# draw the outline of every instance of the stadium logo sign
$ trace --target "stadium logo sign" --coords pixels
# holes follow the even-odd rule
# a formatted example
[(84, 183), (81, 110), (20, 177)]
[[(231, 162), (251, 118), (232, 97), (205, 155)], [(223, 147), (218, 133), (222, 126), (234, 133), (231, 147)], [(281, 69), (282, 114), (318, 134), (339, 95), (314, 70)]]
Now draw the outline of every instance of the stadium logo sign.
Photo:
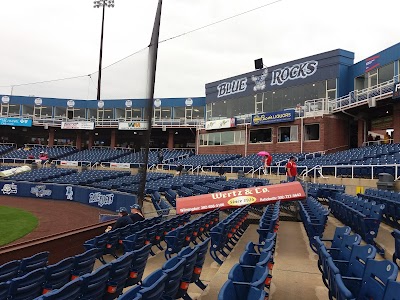
[(303, 79), (312, 75), (317, 71), (318, 62), (313, 60), (312, 61), (308, 61), (293, 65), (289, 67), (280, 68), (273, 71), (272, 72), (271, 86), (276, 85), (282, 85), (288, 80), (293, 80), (301, 78)]
[(73, 196), (74, 192), (73, 191), (73, 187), (71, 186), (66, 186), (66, 193), (65, 193), (67, 200), (73, 200)]
[(36, 186), (31, 188), (30, 192), (37, 197), (42, 198), (44, 197), (48, 197), (52, 195), (52, 190), (48, 189), (46, 189), (46, 185), (38, 185)]
[(265, 68), (263, 73), (261, 75), (257, 76), (253, 75), (251, 78), (252, 80), (255, 84), (253, 88), (254, 91), (260, 91), (265, 89), (266, 85), (265, 81), (268, 75), (268, 70), (269, 69)]
[(217, 97), (219, 98), (230, 95), (238, 93), (243, 92), (247, 89), (247, 79), (248, 78), (244, 77), (243, 78), (235, 79), (230, 82), (226, 82), (220, 83), (217, 87), (218, 92)]
[(67, 105), (69, 108), (73, 108), (75, 105), (75, 101), (73, 100), (69, 100), (67, 101)]
[(9, 184), (4, 184), (3, 188), (1, 190), (3, 194), (8, 195), (13, 194), (17, 194), (18, 190), (17, 185), (13, 183)]
[(100, 192), (96, 192), (94, 193), (90, 193), (89, 196), (89, 203), (97, 203), (99, 207), (101, 207), (105, 205), (110, 205), (113, 203), (113, 199), (115, 195), (113, 193), (107, 194), (103, 194)]

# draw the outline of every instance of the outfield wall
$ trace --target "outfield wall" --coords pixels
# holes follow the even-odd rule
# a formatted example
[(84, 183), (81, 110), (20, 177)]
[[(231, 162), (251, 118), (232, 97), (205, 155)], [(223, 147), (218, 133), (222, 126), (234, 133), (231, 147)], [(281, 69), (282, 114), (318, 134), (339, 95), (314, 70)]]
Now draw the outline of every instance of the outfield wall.
[(114, 212), (121, 207), (128, 207), (137, 202), (136, 196), (131, 194), (82, 186), (47, 183), (36, 183), (20, 181), (8, 181), (2, 180), (0, 183), (0, 195), (26, 197), (44, 199), (58, 200), (73, 201), (99, 208), (109, 210)]

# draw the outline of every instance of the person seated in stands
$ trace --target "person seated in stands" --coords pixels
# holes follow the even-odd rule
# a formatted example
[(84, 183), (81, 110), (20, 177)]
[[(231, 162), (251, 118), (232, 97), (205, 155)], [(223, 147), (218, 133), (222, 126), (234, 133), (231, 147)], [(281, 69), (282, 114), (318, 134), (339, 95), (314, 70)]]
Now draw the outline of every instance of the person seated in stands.
[(283, 138), (284, 142), (286, 142), (290, 141), (290, 140), (289, 136), (285, 134), (284, 136), (284, 140)]
[(182, 174), (183, 167), (182, 164), (179, 164), (176, 169), (178, 177), (179, 176)]
[(137, 222), (141, 221), (145, 219), (143, 213), (142, 213), (140, 205), (136, 204), (132, 204), (134, 205), (130, 206), (131, 211), (131, 215), (130, 213), (129, 216), (131, 219), (133, 223), (133, 224)]
[(119, 211), (118, 209), (117, 211), (119, 215), (119, 217), (116, 222), (113, 226), (108, 226), (106, 230), (106, 232), (108, 232), (114, 229), (121, 228), (133, 223), (131, 218), (129, 217), (128, 212), (126, 207), (120, 207)]
[(158, 154), (158, 164), (162, 164), (163, 163), (164, 153), (163, 155), (163, 150), (161, 149), (159, 149), (157, 156)]
[(368, 136), (368, 140), (369, 142), (374, 140), (373, 136), (371, 135), (373, 134), (369, 134)]

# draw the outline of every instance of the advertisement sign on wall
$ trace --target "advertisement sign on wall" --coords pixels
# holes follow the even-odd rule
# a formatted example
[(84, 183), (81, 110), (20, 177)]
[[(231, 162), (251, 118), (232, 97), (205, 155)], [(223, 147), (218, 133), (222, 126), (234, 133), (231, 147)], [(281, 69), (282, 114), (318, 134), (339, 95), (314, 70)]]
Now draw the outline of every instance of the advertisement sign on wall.
[(129, 169), (130, 167), (130, 163), (112, 163), (114, 162), (110, 163), (110, 167), (116, 168)]
[(119, 122), (118, 129), (121, 130), (147, 130), (148, 126), (148, 123), (143, 121), (138, 121), (134, 122)]
[(32, 119), (11, 118), (4, 117), (0, 117), (0, 125), (7, 126), (27, 127), (32, 127)]
[(176, 202), (176, 213), (181, 214), (188, 212), (202, 212), (212, 210), (216, 208), (225, 209), (251, 204), (260, 204), (264, 205), (278, 201), (290, 201), (304, 199), (305, 197), (305, 193), (300, 183), (298, 182), (291, 182), (289, 183), (240, 189), (213, 193), (189, 197), (178, 198)]
[(94, 130), (94, 122), (76, 121), (78, 122), (62, 122), (61, 127), (61, 129), (75, 129), (90, 130)]
[(289, 122), (294, 121), (295, 117), (295, 111), (293, 110), (284, 110), (286, 111), (281, 111), (269, 113), (265, 113), (252, 115), (252, 119), (251, 123), (253, 126), (256, 125), (261, 125), (268, 124), (285, 122)]
[(392, 98), (395, 99), (400, 99), (400, 81), (399, 83), (395, 83), (394, 86), (393, 90), (393, 94)]
[(236, 119), (234, 118), (226, 118), (228, 119), (223, 119), (211, 121), (207, 121), (205, 127), (206, 130), (220, 129), (227, 128), (231, 128), (236, 126)]

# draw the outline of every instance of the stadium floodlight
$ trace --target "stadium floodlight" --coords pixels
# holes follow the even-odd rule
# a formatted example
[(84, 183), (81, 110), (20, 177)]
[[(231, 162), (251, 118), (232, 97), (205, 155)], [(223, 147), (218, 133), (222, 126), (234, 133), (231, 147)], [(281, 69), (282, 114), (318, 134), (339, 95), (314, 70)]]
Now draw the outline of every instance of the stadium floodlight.
[(101, 31), (100, 52), (99, 65), (98, 76), (97, 97), (97, 101), (100, 101), (101, 97), (101, 81), (102, 63), (103, 43), (104, 27), (104, 23), (105, 7), (113, 8), (115, 4), (114, 5), (114, 0), (95, 0), (94, 3), (94, 8), (98, 8), (102, 7), (102, 20)]

